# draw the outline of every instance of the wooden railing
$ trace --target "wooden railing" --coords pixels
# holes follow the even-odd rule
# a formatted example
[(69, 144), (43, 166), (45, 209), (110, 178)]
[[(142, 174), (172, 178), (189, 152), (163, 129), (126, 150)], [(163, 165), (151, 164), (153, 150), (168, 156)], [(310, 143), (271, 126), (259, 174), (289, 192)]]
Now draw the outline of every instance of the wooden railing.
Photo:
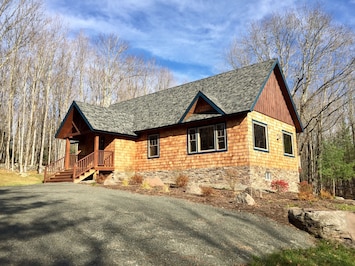
[(98, 166), (106, 168), (104, 167), (112, 168), (114, 165), (114, 158), (113, 153), (114, 152), (110, 151), (99, 150), (98, 153)]
[(77, 161), (75, 165), (74, 164), (73, 175), (73, 180), (81, 175), (87, 171), (94, 167), (94, 154), (95, 154), (94, 152)]
[[(70, 155), (69, 169), (73, 169), (73, 179), (78, 177), (87, 171), (96, 167), (103, 169), (110, 169), (114, 167), (114, 152), (110, 151), (99, 150), (97, 156), (97, 165), (95, 165), (95, 152), (92, 153), (80, 159), (79, 155)], [(44, 178), (44, 182), (57, 173), (66, 170), (65, 168), (64, 157), (50, 164), (45, 167)]]
[(44, 182), (46, 182), (46, 180), (53, 176), (57, 173), (64, 170), (65, 169), (64, 164), (64, 157), (60, 159), (54, 162), (53, 162), (45, 167), (44, 176)]
[[(63, 157), (49, 164), (45, 167), (44, 176), (44, 182), (46, 182), (46, 180), (55, 175), (55, 174), (65, 170), (65, 157)], [(69, 169), (72, 169), (74, 166), (77, 160), (77, 155), (71, 154), (70, 156), (69, 165)]]
[(89, 170), (97, 167), (103, 169), (110, 169), (114, 167), (114, 152), (110, 151), (99, 150), (97, 156), (97, 165), (95, 165), (95, 157), (96, 153), (94, 152), (77, 161), (75, 165), (74, 164), (73, 175), (73, 180), (77, 178), (84, 173)]

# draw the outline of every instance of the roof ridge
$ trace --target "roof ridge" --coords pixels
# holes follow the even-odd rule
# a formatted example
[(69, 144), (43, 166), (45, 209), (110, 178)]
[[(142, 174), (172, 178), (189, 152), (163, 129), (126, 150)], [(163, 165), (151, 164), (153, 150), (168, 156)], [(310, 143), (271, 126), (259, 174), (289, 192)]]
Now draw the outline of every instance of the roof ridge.
[(245, 66), (235, 69), (234, 69), (210, 76), (200, 79), (192, 81), (168, 88), (143, 95), (133, 98), (114, 103), (108, 107), (106, 108), (114, 107), (112, 106), (118, 105), (121, 103), (129, 102), (143, 97), (147, 97), (148, 95), (152, 95), (160, 93), (167, 90), (173, 89), (177, 89), (179, 88), (188, 86), (194, 83), (202, 82), (211, 79), (217, 78), (217, 77), (229, 74), (233, 72), (237, 72), (243, 69), (245, 69), (268, 63), (271, 61), (276, 61), (279, 59), (273, 58), (262, 62), (258, 62)]

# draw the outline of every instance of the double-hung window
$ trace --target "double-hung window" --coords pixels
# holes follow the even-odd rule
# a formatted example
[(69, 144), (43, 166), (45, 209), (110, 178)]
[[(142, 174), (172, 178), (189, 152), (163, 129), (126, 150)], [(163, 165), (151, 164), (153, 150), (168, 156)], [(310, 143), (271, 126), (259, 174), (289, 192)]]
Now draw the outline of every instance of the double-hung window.
[(153, 134), (155, 135), (149, 135), (148, 138), (148, 158), (158, 158), (159, 156), (159, 135), (157, 134)]
[(284, 151), (284, 155), (290, 156), (294, 156), (293, 141), (293, 135), (291, 133), (283, 131), (283, 141)]
[(253, 133), (254, 145), (254, 149), (264, 151), (268, 151), (268, 140), (267, 129), (267, 125), (259, 122), (253, 121)]
[(227, 145), (226, 144), (226, 135), (225, 124), (215, 124), (217, 125), (212, 125), (200, 127), (192, 128), (188, 129), (188, 153), (190, 154), (203, 152), (218, 151), (226, 150)]

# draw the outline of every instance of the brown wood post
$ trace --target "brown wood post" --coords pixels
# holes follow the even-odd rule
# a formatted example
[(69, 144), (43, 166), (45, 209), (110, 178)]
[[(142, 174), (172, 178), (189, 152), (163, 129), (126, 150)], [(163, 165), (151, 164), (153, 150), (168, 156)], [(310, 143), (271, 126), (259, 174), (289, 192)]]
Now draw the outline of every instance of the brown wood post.
[(99, 137), (97, 134), (94, 139), (94, 167), (97, 167), (98, 165), (99, 148)]
[(70, 142), (69, 138), (66, 138), (65, 154), (64, 163), (64, 167), (66, 170), (69, 169), (70, 163)]

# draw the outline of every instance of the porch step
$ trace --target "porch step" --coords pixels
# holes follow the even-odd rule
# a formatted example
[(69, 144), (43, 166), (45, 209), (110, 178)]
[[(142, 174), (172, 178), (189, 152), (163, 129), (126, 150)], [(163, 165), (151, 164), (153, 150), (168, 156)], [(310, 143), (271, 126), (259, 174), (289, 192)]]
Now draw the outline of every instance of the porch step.
[(53, 176), (46, 180), (46, 183), (57, 182), (73, 182), (72, 175), (73, 175), (73, 171), (71, 170), (67, 170), (57, 173)]
[(90, 169), (84, 173), (80, 176), (74, 180), (74, 183), (78, 183), (90, 176), (94, 174), (97, 171), (94, 169)]

